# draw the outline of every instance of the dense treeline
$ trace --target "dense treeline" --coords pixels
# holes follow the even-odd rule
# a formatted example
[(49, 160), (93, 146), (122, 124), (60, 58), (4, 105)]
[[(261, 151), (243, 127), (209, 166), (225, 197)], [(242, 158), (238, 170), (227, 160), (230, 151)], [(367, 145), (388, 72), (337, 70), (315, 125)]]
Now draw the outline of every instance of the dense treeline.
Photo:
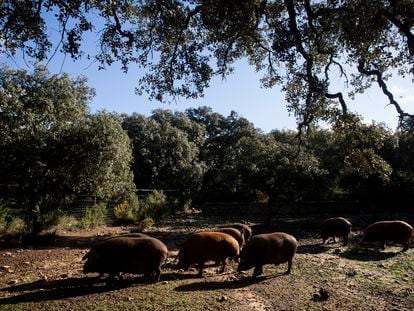
[(83, 78), (73, 79), (66, 75), (50, 75), (45, 68), (39, 67), (31, 74), (21, 70), (15, 71), (4, 67), (0, 71), (0, 197), (2, 202), (13, 202), (13, 206), (26, 209), (34, 232), (39, 231), (43, 216), (51, 209), (65, 209), (80, 196), (91, 196), (98, 202), (129, 199), (136, 189), (161, 189), (171, 200), (171, 213), (191, 202), (198, 205), (206, 201), (252, 201), (283, 202), (321, 200), (359, 200), (370, 206), (388, 205), (391, 209), (401, 202), (413, 200), (414, 190), (414, 136), (410, 133), (390, 130), (380, 124), (365, 124), (358, 116), (352, 115), (334, 124), (331, 129), (312, 128), (307, 135), (298, 135), (296, 131), (274, 131), (265, 134), (246, 119), (233, 112), (228, 116), (224, 116), (207, 107), (193, 108), (180, 113), (167, 110), (155, 110), (149, 117), (137, 114), (120, 115), (104, 112), (90, 114), (86, 106), (94, 94)]
[(179, 193), (199, 202), (210, 201), (253, 201), (257, 200), (276, 201), (351, 200), (357, 200), (373, 206), (408, 201), (412, 198), (414, 182), (412, 165), (410, 160), (414, 141), (412, 134), (398, 131), (394, 132), (380, 124), (366, 124), (357, 116), (349, 117), (346, 123), (338, 123), (331, 129), (314, 128), (308, 135), (298, 136), (296, 131), (282, 131), (276, 130), (266, 134), (262, 132), (246, 119), (233, 112), (227, 117), (213, 111), (207, 107), (189, 109), (184, 112), (173, 112), (169, 110), (155, 110), (151, 116), (147, 117), (141, 115), (123, 116), (123, 126), (127, 131), (133, 143), (134, 161), (132, 165), (137, 187), (175, 190)]

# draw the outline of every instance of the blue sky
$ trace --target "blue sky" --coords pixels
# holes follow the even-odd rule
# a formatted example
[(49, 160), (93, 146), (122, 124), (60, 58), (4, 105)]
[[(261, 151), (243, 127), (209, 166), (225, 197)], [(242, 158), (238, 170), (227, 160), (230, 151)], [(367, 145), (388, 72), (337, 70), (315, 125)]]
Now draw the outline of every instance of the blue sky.
[[(75, 62), (58, 54), (48, 63), (48, 68), (52, 73), (67, 72), (74, 77), (81, 75), (88, 77), (88, 85), (96, 89), (96, 96), (90, 106), (91, 113), (101, 110), (112, 111), (131, 114), (135, 112), (150, 116), (152, 110), (159, 108), (183, 111), (189, 107), (210, 106), (214, 111), (227, 116), (233, 109), (266, 133), (274, 129), (284, 130), (289, 129), (294, 129), (296, 125), (294, 116), (289, 114), (287, 110), (284, 95), (279, 88), (265, 89), (260, 87), (260, 73), (256, 73), (253, 67), (249, 66), (245, 60), (237, 63), (235, 73), (222, 80), (219, 76), (213, 79), (203, 98), (187, 100), (182, 98), (171, 104), (165, 104), (153, 101), (149, 101), (145, 95), (139, 96), (135, 94), (134, 89), (137, 85), (140, 71), (132, 66), (127, 74), (122, 72), (119, 65), (115, 64), (105, 70), (98, 70), (98, 64), (84, 59)], [(369, 123), (373, 120), (385, 123), (388, 127), (395, 129), (398, 120), (394, 107), (387, 105), (387, 100), (376, 84), (363, 95), (358, 95), (355, 101), (347, 100), (350, 110), (357, 112)], [(407, 112), (414, 113), (414, 88), (410, 77), (404, 79), (400, 78), (393, 78), (389, 84), (396, 98)], [(17, 57), (13, 60), (0, 56), (0, 63), (6, 63), (14, 68), (28, 69), (22, 59)], [(347, 89), (340, 81), (336, 86), (337, 90), (346, 93)]]

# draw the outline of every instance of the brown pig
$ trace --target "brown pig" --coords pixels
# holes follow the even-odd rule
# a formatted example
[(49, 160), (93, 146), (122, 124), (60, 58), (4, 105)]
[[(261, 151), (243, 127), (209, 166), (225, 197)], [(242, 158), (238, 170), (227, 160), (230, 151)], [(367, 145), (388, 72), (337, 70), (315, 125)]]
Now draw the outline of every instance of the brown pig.
[(222, 228), (216, 228), (210, 229), (207, 231), (212, 232), (220, 232), (228, 234), (235, 238), (239, 245), (239, 247), (240, 251), (243, 247), (245, 243), (244, 235), (238, 229), (234, 228), (224, 228), (220, 227)]
[(349, 235), (351, 231), (352, 225), (348, 220), (342, 217), (332, 217), (334, 218), (329, 218), (323, 221), (321, 225), (321, 234), (323, 241), (323, 245), (331, 236), (335, 244), (335, 237), (337, 236), (343, 238), (343, 244), (348, 245)]
[(403, 251), (408, 250), (409, 246), (410, 239), (412, 238), (413, 231), (413, 227), (409, 224), (403, 221), (397, 220), (391, 221), (379, 221), (374, 223), (367, 227), (363, 240), (365, 242), (381, 242), (382, 249), (385, 249), (385, 243), (388, 241), (399, 243), (403, 246)]
[(251, 238), (252, 234), (252, 230), (249, 225), (241, 223), (232, 223), (234, 224), (229, 224), (222, 226), (221, 227), (221, 228), (230, 227), (235, 228), (241, 232), (244, 236), (245, 243), (246, 242)]
[(157, 239), (148, 237), (114, 237), (104, 241), (100, 244), (93, 247), (82, 259), (86, 261), (83, 268), (84, 273), (94, 272), (102, 274), (107, 273), (112, 277), (121, 273), (142, 274), (147, 277), (151, 277), (151, 281), (158, 282), (161, 274), (161, 265), (166, 261), (168, 254), (168, 250), (164, 243)]
[(198, 275), (202, 276), (205, 263), (209, 261), (214, 261), (219, 264), (222, 263), (222, 268), (220, 272), (224, 272), (226, 264), (226, 260), (228, 257), (232, 259), (237, 260), (239, 253), (239, 244), (233, 237), (228, 234), (220, 232), (198, 232), (191, 235), (182, 245), (178, 254), (178, 267), (187, 271), (192, 265), (197, 264), (199, 265), (199, 271)]
[(139, 238), (146, 238), (150, 237), (149, 235), (142, 233), (125, 233), (123, 234), (112, 236), (107, 237), (104, 241), (110, 239), (122, 237)]
[(254, 267), (253, 278), (254, 278), (263, 273), (263, 265), (270, 264), (278, 265), (287, 262), (288, 264), (288, 269), (284, 274), (289, 274), (291, 270), (292, 261), (297, 249), (297, 241), (292, 235), (282, 232), (273, 232), (275, 233), (260, 234), (252, 237), (249, 242), (247, 242), (240, 255), (240, 262), (238, 268), (238, 272), (247, 270)]

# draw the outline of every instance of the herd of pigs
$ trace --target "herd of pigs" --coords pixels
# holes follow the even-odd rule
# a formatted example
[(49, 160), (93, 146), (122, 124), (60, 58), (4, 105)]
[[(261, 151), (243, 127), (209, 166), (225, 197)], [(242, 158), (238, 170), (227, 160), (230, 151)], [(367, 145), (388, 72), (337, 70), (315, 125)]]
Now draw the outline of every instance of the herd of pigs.
[[(252, 230), (247, 224), (237, 223), (228, 226), (192, 233), (179, 248), (177, 269), (188, 270), (191, 266), (198, 265), (199, 272), (198, 276), (202, 276), (204, 267), (207, 262), (212, 261), (221, 266), (220, 273), (224, 272), (227, 258), (238, 261), (238, 272), (254, 268), (253, 279), (262, 274), (264, 265), (288, 263), (288, 270), (284, 273), (289, 274), (297, 248), (297, 241), (294, 236), (284, 232), (265, 233), (252, 236)], [(166, 245), (160, 240), (141, 233), (132, 233), (108, 238), (94, 247), (83, 257), (84, 262), (83, 273), (98, 273), (102, 276), (108, 273), (111, 280), (116, 277), (121, 278), (121, 273), (141, 274), (150, 281), (158, 283), (161, 273), (161, 269), (168, 257), (168, 250)], [(402, 244), (404, 251), (408, 249), (410, 241), (414, 236), (414, 232), (412, 226), (401, 220), (375, 222), (367, 227), (364, 234), (364, 242), (380, 242), (383, 249), (387, 241)], [(342, 237), (344, 245), (347, 245), (352, 226), (348, 220), (342, 217), (335, 217), (324, 220), (321, 225), (321, 231), (322, 243), (325, 244), (329, 238)]]

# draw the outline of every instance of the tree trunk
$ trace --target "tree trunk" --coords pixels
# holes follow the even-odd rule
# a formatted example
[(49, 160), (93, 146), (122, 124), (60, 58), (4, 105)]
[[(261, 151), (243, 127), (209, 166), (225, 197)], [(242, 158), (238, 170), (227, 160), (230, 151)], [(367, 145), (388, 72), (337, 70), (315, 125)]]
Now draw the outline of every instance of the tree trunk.
[(37, 211), (36, 210), (32, 211), (32, 226), (31, 235), (35, 237), (40, 234), (41, 230), (41, 224), (39, 220), (39, 214), (41, 214)]
[(29, 197), (28, 207), (30, 214), (29, 212), (31, 219), (31, 230), (30, 234), (35, 237), (36, 236), (41, 232), (41, 225), (39, 217), (40, 217), (40, 211), (38, 207), (38, 198), (36, 194), (32, 192)]

